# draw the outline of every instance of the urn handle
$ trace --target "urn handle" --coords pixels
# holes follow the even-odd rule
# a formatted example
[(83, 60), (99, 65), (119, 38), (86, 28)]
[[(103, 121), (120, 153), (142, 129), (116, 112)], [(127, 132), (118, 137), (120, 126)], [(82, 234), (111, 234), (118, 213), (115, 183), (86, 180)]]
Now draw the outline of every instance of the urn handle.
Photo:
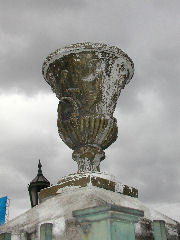
[(68, 97), (63, 97), (59, 102), (58, 108), (57, 112), (58, 110), (58, 116), (61, 121), (65, 121), (68, 120), (75, 115), (77, 115), (78, 111), (76, 110), (78, 109), (76, 104), (74, 100), (72, 98)]

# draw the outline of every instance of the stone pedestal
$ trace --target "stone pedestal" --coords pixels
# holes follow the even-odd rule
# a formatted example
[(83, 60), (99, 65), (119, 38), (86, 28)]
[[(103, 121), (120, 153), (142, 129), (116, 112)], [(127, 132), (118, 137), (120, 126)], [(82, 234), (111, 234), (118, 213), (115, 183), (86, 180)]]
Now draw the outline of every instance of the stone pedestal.
[(115, 205), (108, 205), (104, 206), (98, 207), (83, 209), (85, 210), (78, 210), (73, 212), (73, 215), (77, 220), (81, 227), (82, 240), (101, 240), (99, 239), (108, 240), (116, 240), (120, 239), (127, 240), (135, 240), (135, 233), (134, 224), (139, 221), (139, 217), (143, 217), (144, 215), (143, 211), (138, 210), (124, 207), (120, 207)]

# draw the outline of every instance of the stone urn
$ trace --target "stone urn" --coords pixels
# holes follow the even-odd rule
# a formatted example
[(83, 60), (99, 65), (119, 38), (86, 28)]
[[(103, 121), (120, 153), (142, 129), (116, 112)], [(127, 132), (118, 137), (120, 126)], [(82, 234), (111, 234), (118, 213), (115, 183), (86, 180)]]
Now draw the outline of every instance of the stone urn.
[(42, 70), (45, 81), (49, 84), (59, 100), (57, 125), (59, 134), (64, 143), (73, 150), (72, 158), (78, 163), (78, 173), (100, 171), (100, 163), (105, 157), (104, 150), (110, 146), (117, 138), (118, 129), (116, 120), (113, 115), (120, 92), (131, 79), (134, 72), (134, 65), (132, 61), (123, 51), (116, 47), (112, 47), (104, 44), (96, 43), (78, 43), (57, 50), (46, 58)]

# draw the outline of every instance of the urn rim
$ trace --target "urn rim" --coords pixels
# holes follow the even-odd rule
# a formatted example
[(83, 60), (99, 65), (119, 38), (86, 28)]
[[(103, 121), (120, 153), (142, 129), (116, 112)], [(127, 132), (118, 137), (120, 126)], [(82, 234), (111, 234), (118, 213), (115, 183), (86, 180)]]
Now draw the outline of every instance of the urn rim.
[(48, 55), (43, 63), (42, 68), (42, 73), (45, 79), (46, 79), (46, 75), (49, 65), (54, 62), (54, 61), (72, 53), (77, 53), (89, 51), (104, 52), (109, 53), (119, 58), (123, 58), (130, 63), (131, 67), (132, 70), (130, 79), (132, 79), (132, 78), (134, 74), (134, 64), (131, 58), (124, 52), (119, 48), (115, 46), (107, 45), (109, 44), (99, 43), (85, 42), (83, 43), (77, 43), (69, 45), (66, 46), (58, 49)]

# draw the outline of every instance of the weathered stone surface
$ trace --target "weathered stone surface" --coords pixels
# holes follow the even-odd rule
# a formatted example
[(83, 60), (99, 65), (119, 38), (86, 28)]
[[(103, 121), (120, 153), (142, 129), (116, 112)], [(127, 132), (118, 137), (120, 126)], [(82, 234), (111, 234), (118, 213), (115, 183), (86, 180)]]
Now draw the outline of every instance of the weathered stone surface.
[(58, 120), (57, 122), (59, 134), (62, 139), (70, 148), (74, 150), (73, 154), (73, 158), (78, 164), (78, 172), (96, 171), (100, 171), (100, 162), (105, 158), (105, 154), (103, 150), (110, 146), (117, 138), (117, 125), (116, 120), (113, 115), (120, 92), (131, 79), (134, 72), (134, 66), (132, 60), (120, 49), (103, 44), (83, 43), (79, 43), (57, 50), (48, 56), (43, 65), (43, 74), (45, 79), (59, 99), (58, 112)]

